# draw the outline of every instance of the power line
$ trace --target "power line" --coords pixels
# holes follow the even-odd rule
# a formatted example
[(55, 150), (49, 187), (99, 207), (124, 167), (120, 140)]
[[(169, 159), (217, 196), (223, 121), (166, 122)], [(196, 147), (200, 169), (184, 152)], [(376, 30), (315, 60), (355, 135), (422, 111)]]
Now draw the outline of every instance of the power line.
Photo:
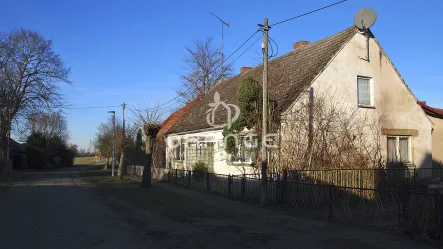
[(340, 4), (347, 1), (348, 0), (344, 0), (337, 2), (323, 7), (306, 13), (290, 18), (273, 24), (269, 26), (273, 26), (286, 22), (291, 21), (291, 20), (299, 18), (313, 13), (330, 7)]
[(232, 64), (238, 59), (245, 53), (254, 45), (263, 37), (263, 33), (258, 39), (253, 42), (250, 46), (237, 57), (228, 65), (231, 65)]
[[(221, 66), (237, 52), (247, 43), (261, 30), (259, 29), (256, 31), (244, 42), (233, 52), (223, 61), (216, 67), (207, 74), (211, 74), (215, 71)], [(237, 59), (238, 59), (237, 57), (234, 61)], [(230, 65), (233, 63), (228, 64)]]
[(227, 57), (225, 61), (226, 61), (231, 57), (239, 50), (251, 39), (260, 31), (260, 29), (256, 31), (242, 44), (232, 53)]
[[(176, 100), (181, 96), (177, 96), (172, 99), (159, 105), (153, 106), (155, 107), (150, 108), (142, 109), (147, 111), (151, 110), (168, 108), (176, 104), (177, 104), (177, 102), (173, 103), (172, 104), (167, 106), (163, 108), (158, 108), (166, 105), (167, 105), (167, 104), (172, 102), (172, 101)], [(131, 104), (132, 108), (127, 108), (130, 109), (132, 111), (138, 111), (136, 112), (142, 111), (133, 105), (132, 106)]]
[(78, 109), (78, 110), (83, 109), (101, 109), (110, 108), (119, 107), (122, 105), (117, 105), (115, 106), (103, 106), (97, 107), (99, 106), (93, 107), (66, 107), (65, 109), (73, 110)]
[[(270, 41), (269, 44), (271, 45), (272, 53), (270, 57), (271, 58), (278, 56), (279, 52), (278, 44), (269, 36), (268, 36)], [(276, 52), (274, 55), (273, 51), (274, 52), (273, 48), (272, 43), (274, 43), (276, 47)]]

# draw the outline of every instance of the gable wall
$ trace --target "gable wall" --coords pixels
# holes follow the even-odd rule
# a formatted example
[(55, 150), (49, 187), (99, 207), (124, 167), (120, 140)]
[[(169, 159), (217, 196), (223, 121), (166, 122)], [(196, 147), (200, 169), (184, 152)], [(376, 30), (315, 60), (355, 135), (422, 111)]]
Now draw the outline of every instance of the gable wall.
[(443, 165), (443, 119), (437, 118), (430, 116), (429, 117), (434, 125), (433, 124), (432, 141), (432, 154), (433, 166), (436, 167), (442, 167)]
[[(386, 117), (383, 126), (388, 129), (410, 129), (418, 131), (418, 136), (412, 138), (412, 147), (413, 145), (412, 157), (413, 163), (418, 167), (432, 167), (432, 146), (431, 133), (432, 125), (415, 99), (396, 72), (373, 38), (370, 39), (370, 63), (360, 58), (366, 58), (366, 38), (361, 34), (357, 33), (342, 50), (337, 55), (317, 78), (312, 85), (314, 92), (314, 96), (323, 95), (333, 95), (340, 103), (351, 111), (356, 111), (356, 116), (360, 116), (367, 115), (375, 121), (382, 115)], [(364, 108), (357, 107), (357, 76), (365, 76), (373, 78), (374, 109)], [(387, 141), (386, 136), (382, 136), (381, 143), (384, 161), (386, 159), (386, 150)], [(307, 93), (299, 101), (306, 101)], [(292, 108), (298, 106), (296, 101)], [(284, 140), (284, 133), (281, 138)]]

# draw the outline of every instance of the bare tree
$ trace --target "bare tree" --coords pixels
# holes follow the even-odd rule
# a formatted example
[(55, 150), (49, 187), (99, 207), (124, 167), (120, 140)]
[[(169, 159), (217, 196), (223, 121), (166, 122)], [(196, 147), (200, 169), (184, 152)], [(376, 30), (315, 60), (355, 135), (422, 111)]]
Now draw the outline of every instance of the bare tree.
[(142, 180), (141, 187), (151, 187), (151, 172), (152, 160), (153, 148), (155, 147), (155, 143), (156, 137), (164, 118), (165, 114), (158, 103), (155, 107), (151, 108), (144, 107), (146, 108), (137, 109), (134, 111), (134, 115), (136, 118), (136, 122), (139, 126), (143, 127), (143, 132), (145, 139), (145, 159), (146, 163), (144, 167)]
[(213, 38), (209, 37), (204, 40), (198, 40), (194, 41), (194, 48), (185, 47), (187, 52), (184, 58), (184, 62), (186, 65), (186, 73), (181, 75), (181, 87), (176, 91), (180, 97), (183, 103), (188, 103), (195, 99), (200, 95), (205, 95), (215, 84), (229, 76), (232, 71), (232, 65), (223, 63), (222, 55), (220, 49), (213, 49), (212, 44)]
[(7, 141), (11, 128), (12, 121), (25, 117), (31, 114), (56, 109), (61, 107), (63, 103), (63, 99), (57, 86), (58, 82), (71, 83), (68, 79), (70, 70), (65, 67), (59, 55), (54, 52), (52, 46), (52, 42), (46, 39), (38, 33), (30, 30), (22, 29), (18, 29), (5, 33), (0, 33), (0, 128), (0, 137), (1, 139), (0, 148), (1, 153), (0, 160), (7, 159), (9, 150)]
[[(102, 122), (99, 126), (94, 141), (94, 145), (98, 150), (101, 155), (107, 158), (111, 156), (112, 152), (112, 148), (114, 141), (114, 130), (112, 118), (110, 117), (106, 122)], [(126, 126), (125, 135), (125, 139), (123, 136), (122, 122), (117, 116), (115, 119), (115, 141), (116, 155), (120, 154), (129, 146), (134, 143), (137, 130), (135, 125), (130, 124)], [(122, 165), (120, 164), (118, 169), (121, 175), (122, 169)], [(107, 163), (104, 168), (107, 169)]]
[(381, 147), (381, 131), (386, 118), (382, 113), (377, 116), (369, 115), (368, 111), (350, 107), (333, 94), (325, 93), (315, 97), (315, 102), (307, 101), (300, 101), (291, 111), (282, 117), (282, 124), (280, 150), (280, 166), (284, 168), (297, 169), (340, 169), (363, 168), (375, 168), (380, 167), (380, 161), (382, 160)]
[(51, 143), (51, 140), (55, 137), (59, 138), (63, 143), (67, 143), (69, 138), (69, 133), (66, 119), (61, 112), (56, 112), (52, 113), (40, 113), (34, 114), (29, 116), (25, 122), (24, 130), (22, 134), (28, 136), (32, 133), (39, 133), (46, 139), (47, 143)]

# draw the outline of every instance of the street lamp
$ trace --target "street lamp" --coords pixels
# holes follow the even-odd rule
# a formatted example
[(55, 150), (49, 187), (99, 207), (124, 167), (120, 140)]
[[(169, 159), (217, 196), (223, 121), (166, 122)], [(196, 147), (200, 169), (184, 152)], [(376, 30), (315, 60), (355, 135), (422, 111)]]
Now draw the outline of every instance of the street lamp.
[(112, 176), (114, 176), (114, 172), (115, 158), (115, 111), (108, 111), (108, 113), (112, 113), (113, 132), (113, 138), (112, 155)]

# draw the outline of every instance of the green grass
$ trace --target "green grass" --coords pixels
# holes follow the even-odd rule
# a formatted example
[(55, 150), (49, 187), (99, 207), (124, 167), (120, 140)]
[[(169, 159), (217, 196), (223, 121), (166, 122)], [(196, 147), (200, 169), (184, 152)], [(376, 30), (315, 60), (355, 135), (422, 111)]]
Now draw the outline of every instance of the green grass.
[(0, 174), (0, 187), (4, 187), (9, 186), (16, 182), (23, 181), (29, 178), (30, 174), (29, 173), (21, 172), (10, 172), (12, 173), (8, 173)]
[(108, 170), (98, 169), (91, 170), (84, 171), (80, 173), (82, 180), (88, 183), (99, 185), (110, 185), (131, 184), (137, 184), (141, 182), (141, 180), (137, 178), (129, 176), (125, 176), (124, 175), (123, 180), (119, 180), (117, 176), (112, 177), (111, 175), (111, 171)]
[(77, 157), (75, 158), (74, 159), (74, 165), (87, 165), (92, 164), (103, 163), (107, 161), (105, 160), (98, 160), (97, 158), (91, 157)]

